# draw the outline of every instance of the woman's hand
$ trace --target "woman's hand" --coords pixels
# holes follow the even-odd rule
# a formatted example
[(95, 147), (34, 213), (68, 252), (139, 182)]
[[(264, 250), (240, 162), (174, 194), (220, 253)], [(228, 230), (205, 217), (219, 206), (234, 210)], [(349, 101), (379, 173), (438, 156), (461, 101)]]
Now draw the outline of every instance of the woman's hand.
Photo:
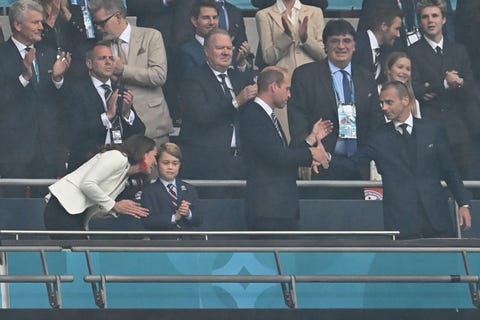
[(114, 211), (119, 214), (127, 214), (132, 216), (138, 219), (147, 217), (149, 215), (149, 211), (148, 209), (143, 207), (138, 203), (134, 201), (130, 200), (123, 200), (116, 202), (113, 208)]

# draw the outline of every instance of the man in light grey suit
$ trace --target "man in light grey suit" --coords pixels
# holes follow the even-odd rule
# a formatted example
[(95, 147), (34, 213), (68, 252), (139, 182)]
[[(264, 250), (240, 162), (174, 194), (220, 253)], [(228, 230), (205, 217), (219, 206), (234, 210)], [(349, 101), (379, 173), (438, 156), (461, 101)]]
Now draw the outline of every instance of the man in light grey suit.
[(116, 57), (114, 65), (114, 74), (120, 84), (124, 85), (134, 93), (136, 110), (146, 127), (145, 135), (155, 140), (157, 147), (168, 140), (168, 135), (173, 129), (172, 122), (162, 88), (165, 83), (167, 75), (167, 64), (166, 51), (161, 33), (155, 29), (136, 27), (129, 24), (126, 19), (126, 9), (123, 0), (90, 0), (88, 6), (98, 31), (103, 40), (110, 40), (113, 52)]

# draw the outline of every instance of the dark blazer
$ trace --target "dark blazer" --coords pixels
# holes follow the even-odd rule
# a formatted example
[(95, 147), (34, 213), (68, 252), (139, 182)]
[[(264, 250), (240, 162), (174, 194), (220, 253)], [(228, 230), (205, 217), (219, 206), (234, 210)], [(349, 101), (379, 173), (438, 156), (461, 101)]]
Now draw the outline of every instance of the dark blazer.
[[(357, 32), (356, 37), (356, 48), (352, 59), (353, 63), (363, 67), (366, 71), (371, 71), (374, 77), (376, 71), (372, 54), (371, 44), (370, 39), (368, 35), (367, 30), (361, 32)], [(379, 63), (381, 67), (380, 75), (377, 80), (376, 79), (377, 83), (383, 83), (385, 80), (384, 70), (383, 69), (385, 60), (388, 55), (392, 50), (392, 46), (382, 45), (380, 46)]]
[(205, 56), (203, 47), (195, 38), (191, 40), (182, 44), (179, 50), (179, 65), (178, 65), (181, 74), (180, 78), (182, 78), (195, 67), (205, 64)]
[[(182, 168), (187, 177), (201, 177), (220, 178), (224, 175), (229, 176), (226, 172), (226, 161), (231, 155), (231, 143), (233, 128), (238, 119), (237, 111), (232, 104), (232, 99), (225, 97), (220, 82), (208, 65), (205, 64), (192, 70), (183, 83), (183, 104), (185, 108), (182, 113), (182, 124), (180, 134), (180, 140), (183, 145), (184, 159)], [(234, 95), (237, 95), (245, 86), (253, 83), (251, 73), (229, 69), (228, 74), (233, 86)]]
[[(464, 110), (468, 110), (471, 104), (475, 104), (476, 101), (470, 92), (473, 88), (473, 75), (471, 70), (470, 61), (463, 45), (451, 42), (444, 38), (443, 54), (440, 58), (424, 38), (409, 47), (408, 53), (412, 61), (412, 84), (414, 89), (415, 95), (419, 101), (422, 112), (422, 117), (436, 120), (444, 124), (448, 140), (450, 144), (459, 144), (468, 140), (468, 128), (465, 124), (466, 115)], [(445, 76), (445, 72), (451, 70), (457, 70), (465, 81), (463, 86), (459, 88), (445, 89), (443, 83)], [(436, 97), (428, 101), (422, 98), (428, 91), (437, 94)], [(430, 83), (427, 88), (424, 83)]]
[[(323, 141), (325, 147), (328, 152), (333, 153), (337, 140), (339, 131), (338, 108), (331, 75), (327, 59), (303, 65), (294, 70), (292, 81), (292, 96), (288, 104), (288, 115), (291, 138), (294, 145), (301, 144), (312, 129), (315, 122), (321, 118), (325, 120), (331, 120), (334, 125), (333, 132), (326, 137)], [(379, 106), (377, 88), (371, 72), (352, 64), (352, 76), (354, 87), (357, 122), (357, 137), (359, 146), (366, 144), (369, 133), (380, 124), (385, 122)]]
[[(105, 112), (103, 102), (92, 82), (90, 77), (89, 77), (75, 83), (75, 87), (71, 91), (71, 96), (69, 104), (70, 108), (70, 121), (72, 136), (70, 147), (69, 166), (68, 170), (72, 171), (76, 169), (94, 154), (105, 144), (105, 139), (107, 131), (101, 120), (101, 114)], [(123, 140), (135, 134), (145, 134), (145, 125), (132, 107), (132, 109), (135, 114), (135, 120), (131, 126), (122, 116)]]
[(63, 126), (66, 122), (64, 116), (64, 109), (62, 103), (62, 95), (63, 87), (59, 90), (55, 88), (49, 72), (52, 68), (56, 58), (56, 52), (47, 47), (36, 46), (36, 55), (40, 73), (40, 81), (37, 85), (33, 79), (25, 88), (18, 79), (22, 71), (23, 59), (11, 38), (0, 46), (0, 93), (0, 135), (2, 139), (0, 146), (0, 163), (13, 163), (18, 164), (29, 163), (37, 153), (42, 159), (51, 164), (59, 161), (65, 146), (63, 139), (64, 135)]
[[(413, 127), (416, 146), (416, 161), (413, 167), (409, 164), (406, 150), (400, 133), (395, 130), (393, 123), (387, 123), (372, 135), (367, 144), (362, 148), (351, 158), (356, 165), (368, 163), (373, 159), (382, 175), (384, 192), (383, 205), (384, 222), (386, 230), (400, 230), (402, 238), (421, 233), (422, 224), (421, 215), (422, 206), (434, 229), (439, 231), (454, 230), (448, 204), (448, 192), (441, 185), (441, 180), (445, 180), (454, 197), (459, 205), (469, 204), (471, 197), (468, 191), (464, 187), (448, 147), (443, 129), (434, 122), (423, 119), (414, 118)], [(335, 166), (335, 156), (330, 165)]]
[(233, 38), (233, 45), (238, 49), (242, 43), (247, 40), (245, 25), (244, 21), (243, 16), (242, 10), (232, 4), (228, 2), (225, 2), (225, 6), (227, 10), (229, 21), (229, 29), (228, 31)]
[(141, 202), (142, 206), (149, 209), (150, 213), (147, 218), (142, 219), (143, 225), (147, 230), (158, 231), (168, 231), (191, 230), (201, 224), (203, 219), (201, 211), (197, 208), (198, 198), (196, 190), (193, 186), (181, 180), (176, 180), (178, 204), (183, 200), (191, 202), (190, 210), (192, 214), (191, 220), (183, 218), (175, 224), (171, 224), (171, 219), (177, 208), (163, 183), (159, 180), (145, 187), (142, 193), (142, 197)]
[(259, 218), (298, 219), (299, 215), (298, 193), (296, 184), (297, 170), (298, 166), (310, 166), (312, 162), (311, 154), (306, 143), (298, 147), (284, 147), (281, 139), (275, 128), (273, 122), (266, 112), (256, 102), (251, 102), (240, 111), (240, 129), (241, 143), (247, 167), (246, 211), (250, 227)]

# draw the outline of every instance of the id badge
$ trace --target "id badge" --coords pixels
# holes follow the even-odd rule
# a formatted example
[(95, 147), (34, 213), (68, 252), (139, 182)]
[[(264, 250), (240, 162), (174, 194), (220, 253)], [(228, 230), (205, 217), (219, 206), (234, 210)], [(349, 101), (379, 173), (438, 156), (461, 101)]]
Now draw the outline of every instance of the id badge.
[(122, 138), (121, 131), (117, 129), (113, 129), (111, 130), (112, 136), (112, 140), (113, 144), (122, 144)]
[(357, 139), (356, 122), (356, 109), (354, 104), (340, 104), (338, 109), (339, 123), (339, 138), (353, 139)]
[(407, 41), (407, 45), (409, 46), (413, 44), (419, 40), (421, 39), (421, 34), (419, 30), (417, 29), (414, 30), (406, 33)]

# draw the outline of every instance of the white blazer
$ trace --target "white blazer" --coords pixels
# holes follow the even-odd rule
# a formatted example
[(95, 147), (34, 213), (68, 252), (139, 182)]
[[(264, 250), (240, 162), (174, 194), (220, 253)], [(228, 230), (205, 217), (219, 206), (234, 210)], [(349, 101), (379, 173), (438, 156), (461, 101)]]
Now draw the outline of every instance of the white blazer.
[(117, 196), (124, 190), (127, 178), (127, 173), (130, 166), (127, 156), (118, 150), (111, 150), (96, 155), (73, 172), (67, 175), (49, 187), (50, 192), (55, 196), (68, 213), (73, 214), (79, 214), (83, 212), (87, 209), (87, 220), (94, 216), (104, 217), (110, 215), (116, 216), (117, 214), (112, 210)]

